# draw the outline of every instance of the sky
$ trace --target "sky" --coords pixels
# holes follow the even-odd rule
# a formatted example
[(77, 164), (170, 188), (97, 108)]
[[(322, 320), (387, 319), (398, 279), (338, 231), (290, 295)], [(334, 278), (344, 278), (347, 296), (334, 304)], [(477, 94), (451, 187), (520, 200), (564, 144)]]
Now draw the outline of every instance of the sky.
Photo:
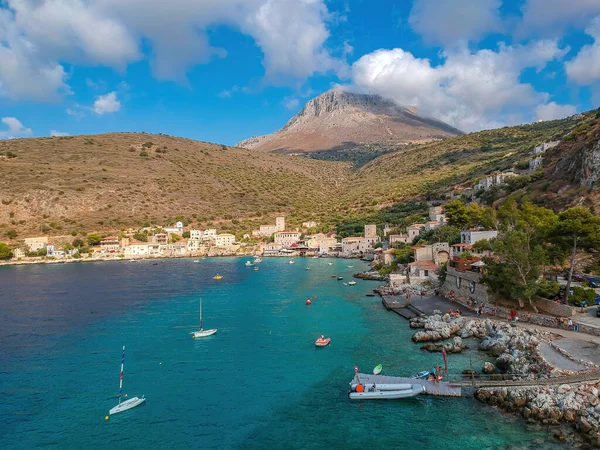
[(76, 135), (123, 131), (162, 133), (230, 145), (248, 137), (277, 131), (311, 98), (335, 87), (359, 92), (379, 94), (468, 132), (534, 121), (561, 118), (600, 106), (600, 0), (86, 0), (0, 0), (0, 138)]

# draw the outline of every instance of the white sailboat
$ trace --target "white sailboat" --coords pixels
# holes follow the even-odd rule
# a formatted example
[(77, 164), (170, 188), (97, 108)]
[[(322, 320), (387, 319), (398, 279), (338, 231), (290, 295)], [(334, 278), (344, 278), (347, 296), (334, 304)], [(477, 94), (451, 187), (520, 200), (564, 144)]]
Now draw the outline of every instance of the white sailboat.
[(202, 313), (202, 299), (200, 299), (200, 330), (192, 333), (193, 338), (197, 338), (206, 337), (211, 335), (217, 332), (217, 329), (215, 329), (203, 330), (202, 326), (203, 322)]
[(125, 346), (123, 346), (122, 359), (120, 375), (119, 392), (119, 401), (118, 405), (109, 410), (109, 414), (111, 415), (119, 413), (133, 408), (145, 402), (145, 398), (143, 395), (142, 398), (134, 397), (123, 402), (121, 402), (122, 394), (122, 388), (124, 372), (124, 364), (125, 350)]

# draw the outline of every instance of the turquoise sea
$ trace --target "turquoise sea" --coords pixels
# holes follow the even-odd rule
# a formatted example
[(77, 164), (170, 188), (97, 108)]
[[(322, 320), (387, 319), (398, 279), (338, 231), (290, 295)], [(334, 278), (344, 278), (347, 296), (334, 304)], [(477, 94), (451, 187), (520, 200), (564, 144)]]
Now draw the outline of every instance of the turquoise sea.
[[(0, 449), (60, 448), (341, 449), (387, 448), (404, 449), (463, 449), (554, 448), (544, 432), (527, 429), (523, 422), (503, 415), (470, 399), (446, 399), (426, 397), (403, 401), (353, 402), (346, 397), (355, 364), (365, 373), (381, 362), (387, 375), (407, 375), (442, 363), (440, 355), (423, 353), (410, 341), (411, 331), (401, 318), (384, 310), (379, 299), (364, 296), (378, 284), (359, 280), (353, 288), (331, 277), (332, 273), (346, 277), (366, 266), (358, 261), (297, 258), (292, 266), (287, 259), (264, 259), (258, 272), (244, 266), (245, 258), (209, 258), (196, 263), (191, 259), (57, 265), (0, 268)], [(109, 409), (117, 403), (121, 347), (126, 344), (124, 394), (147, 397), (146, 404), (105, 421)], [(449, 355), (450, 372), (483, 365), (483, 356), (474, 351), (463, 355)], [(189, 333), (198, 328), (199, 297), (203, 297), (205, 328), (218, 328), (218, 334), (194, 341)], [(331, 347), (317, 350), (313, 343), (320, 334), (332, 337)], [(318, 296), (311, 306), (305, 306), (306, 298)], [(225, 277), (219, 281), (211, 279), (217, 272)]]

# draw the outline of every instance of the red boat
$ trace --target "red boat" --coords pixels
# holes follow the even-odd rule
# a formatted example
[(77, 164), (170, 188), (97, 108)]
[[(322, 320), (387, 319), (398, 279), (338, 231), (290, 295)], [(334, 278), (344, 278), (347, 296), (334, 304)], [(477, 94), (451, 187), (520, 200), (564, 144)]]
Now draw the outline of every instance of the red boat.
[(324, 347), (330, 344), (331, 338), (325, 338), (324, 336), (320, 336), (315, 342), (315, 346), (320, 347)]

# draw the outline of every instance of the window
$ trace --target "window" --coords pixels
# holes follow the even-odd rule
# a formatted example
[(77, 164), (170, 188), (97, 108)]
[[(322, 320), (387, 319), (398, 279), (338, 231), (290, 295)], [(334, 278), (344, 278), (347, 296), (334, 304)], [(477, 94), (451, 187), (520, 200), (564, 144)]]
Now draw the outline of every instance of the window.
[(429, 276), (429, 271), (428, 270), (424, 270), (424, 276)]
[(471, 293), (474, 293), (475, 291), (476, 286), (476, 282), (475, 281), (471, 281), (470, 284), (469, 289)]
[(460, 288), (461, 286), (461, 279), (460, 277), (456, 277), (456, 284), (457, 288)]

